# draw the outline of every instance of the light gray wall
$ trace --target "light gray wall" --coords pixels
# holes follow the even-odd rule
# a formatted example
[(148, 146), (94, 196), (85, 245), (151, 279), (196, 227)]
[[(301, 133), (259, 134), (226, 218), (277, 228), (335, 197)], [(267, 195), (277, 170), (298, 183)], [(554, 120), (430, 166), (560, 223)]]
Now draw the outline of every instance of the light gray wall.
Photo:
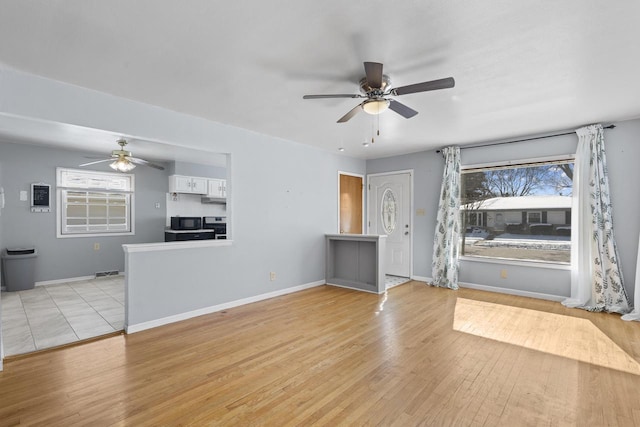
[[(616, 129), (604, 131), (612, 199), (615, 231), (628, 297), (633, 297), (638, 235), (640, 231), (638, 216), (640, 209), (640, 199), (635, 188), (635, 183), (640, 181), (640, 170), (637, 166), (637, 160), (640, 156), (640, 119), (616, 123)], [(414, 154), (367, 161), (367, 174), (407, 169), (415, 169), (414, 190), (415, 205), (414, 214), (414, 275), (431, 278), (431, 264), (437, 207), (443, 169), (442, 157), (433, 150)], [(481, 263), (470, 261), (460, 261), (460, 281), (477, 284), (559, 296), (568, 296), (570, 292), (570, 271), (490, 263)], [(577, 135), (563, 136), (489, 147), (462, 149), (461, 160), (463, 165), (479, 164), (492, 162), (533, 158), (575, 153)], [(426, 217), (415, 216), (415, 209), (426, 207)], [(508, 279), (500, 279), (501, 269), (508, 269)]]
[(211, 165), (198, 164), (194, 163), (179, 161), (171, 161), (167, 169), (169, 175), (180, 175), (212, 178), (223, 179), (227, 179), (227, 174), (226, 167)]
[[(86, 276), (102, 271), (124, 270), (124, 258), (121, 244), (128, 243), (159, 242), (164, 240), (164, 233), (168, 178), (166, 171), (140, 166), (132, 170), (135, 177), (135, 236), (84, 237), (60, 239), (56, 237), (56, 167), (77, 168), (79, 164), (89, 161), (84, 155), (96, 155), (32, 145), (0, 142), (0, 180), (5, 189), (6, 207), (0, 217), (0, 223), (4, 230), (2, 242), (3, 247), (35, 246), (37, 252), (35, 281), (44, 281)], [(52, 211), (48, 213), (30, 213), (30, 201), (19, 201), (19, 191), (30, 191), (30, 183), (43, 182), (52, 185)], [(105, 163), (86, 168), (90, 170), (112, 171)], [(99, 243), (100, 249), (94, 251), (94, 243)], [(160, 203), (160, 208), (155, 208), (155, 202)]]
[[(431, 258), (436, 215), (438, 206), (438, 201), (443, 169), (442, 157), (434, 151), (425, 151), (406, 155), (372, 160), (367, 160), (367, 174), (371, 174), (413, 169), (413, 182), (414, 186), (413, 193), (414, 206), (412, 214), (413, 226), (413, 276), (431, 277)], [(424, 209), (425, 215), (416, 215), (416, 210)]]
[[(338, 171), (365, 174), (365, 162), (296, 143), (189, 116), (10, 70), (0, 72), (0, 112), (105, 130), (185, 147), (230, 154), (228, 167), (230, 199), (227, 210), (233, 229), (233, 246), (194, 251), (184, 250), (179, 254), (156, 252), (140, 256), (140, 264), (158, 273), (129, 277), (128, 324), (148, 321), (216, 304), (290, 288), (324, 279), (324, 234), (337, 232)], [(271, 270), (278, 275), (275, 281), (268, 280)]]
[[(336, 155), (301, 145), (253, 134), (232, 155), (232, 167), (233, 246), (140, 253), (133, 253), (127, 269), (129, 284), (127, 298), (129, 305), (126, 324), (130, 326), (225, 303), (324, 280), (325, 252), (324, 234), (337, 232), (338, 170), (364, 174), (365, 162)], [(276, 272), (276, 281), (269, 281), (269, 272)]]

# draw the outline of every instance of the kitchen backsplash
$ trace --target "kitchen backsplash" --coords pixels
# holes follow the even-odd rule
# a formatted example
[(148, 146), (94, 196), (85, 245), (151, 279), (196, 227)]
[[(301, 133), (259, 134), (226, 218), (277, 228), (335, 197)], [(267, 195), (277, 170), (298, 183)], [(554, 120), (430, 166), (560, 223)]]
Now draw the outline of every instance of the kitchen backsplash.
[[(201, 203), (201, 195), (183, 194), (176, 194), (166, 193), (166, 199), (167, 213), (166, 222), (166, 226), (170, 227), (170, 218), (173, 216), (191, 216), (195, 217), (212, 216), (226, 216), (226, 204), (205, 204)], [(173, 200), (175, 196), (178, 200)]]

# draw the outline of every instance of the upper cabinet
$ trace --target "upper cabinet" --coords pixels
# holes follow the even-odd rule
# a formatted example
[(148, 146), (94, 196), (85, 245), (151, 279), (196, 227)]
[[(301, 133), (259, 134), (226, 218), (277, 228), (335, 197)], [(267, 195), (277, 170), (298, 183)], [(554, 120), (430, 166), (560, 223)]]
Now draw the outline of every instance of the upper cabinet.
[(209, 190), (207, 178), (176, 175), (171, 175), (169, 178), (169, 193), (183, 193), (207, 195)]
[(222, 179), (208, 179), (208, 189), (207, 196), (215, 198), (226, 198), (226, 180)]

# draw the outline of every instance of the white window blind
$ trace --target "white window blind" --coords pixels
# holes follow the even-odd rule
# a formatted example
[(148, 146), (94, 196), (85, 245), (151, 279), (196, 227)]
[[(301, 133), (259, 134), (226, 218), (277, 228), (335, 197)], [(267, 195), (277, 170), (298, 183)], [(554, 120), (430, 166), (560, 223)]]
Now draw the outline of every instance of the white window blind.
[(58, 168), (57, 180), (58, 190), (58, 237), (65, 237), (110, 234), (133, 234), (133, 213), (134, 179), (133, 175), (77, 170)]

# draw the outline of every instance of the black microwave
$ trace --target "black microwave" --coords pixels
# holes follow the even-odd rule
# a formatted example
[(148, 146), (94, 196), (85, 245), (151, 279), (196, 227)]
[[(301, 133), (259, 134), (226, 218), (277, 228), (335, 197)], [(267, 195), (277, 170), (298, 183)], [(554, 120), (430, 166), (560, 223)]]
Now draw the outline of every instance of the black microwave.
[(171, 218), (171, 224), (170, 228), (173, 230), (197, 230), (202, 228), (202, 217), (185, 217), (175, 216)]

